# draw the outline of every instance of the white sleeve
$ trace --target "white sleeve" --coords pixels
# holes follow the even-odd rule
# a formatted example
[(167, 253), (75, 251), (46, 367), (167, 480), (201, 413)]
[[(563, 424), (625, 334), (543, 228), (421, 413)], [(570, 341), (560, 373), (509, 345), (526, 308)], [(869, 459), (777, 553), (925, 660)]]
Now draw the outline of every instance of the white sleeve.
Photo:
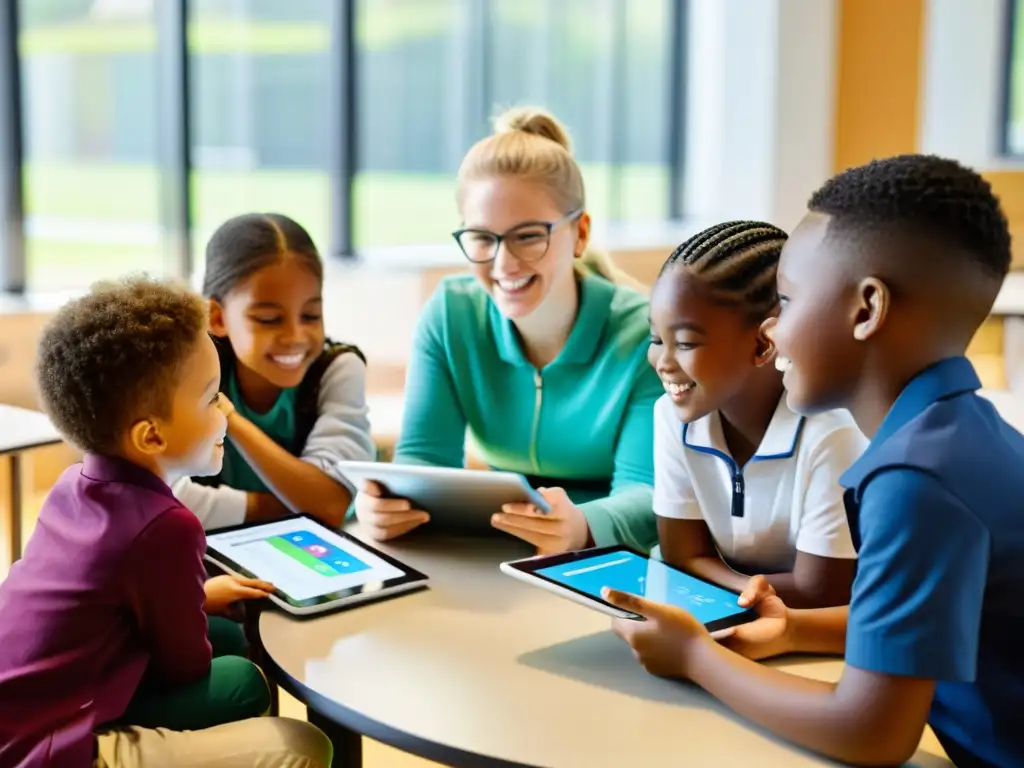
[(366, 365), (355, 353), (340, 354), (328, 367), (321, 378), (318, 402), (319, 415), (306, 441), (301, 458), (337, 480), (343, 481), (334, 468), (336, 461), (344, 460), (373, 461), (376, 457), (376, 448), (371, 432), (366, 399)]
[(247, 506), (247, 493), (224, 485), (217, 487), (199, 485), (186, 476), (172, 486), (173, 492), (182, 505), (192, 511), (201, 522), (205, 530), (212, 530), (239, 524), (245, 521)]
[(682, 440), (682, 425), (675, 412), (673, 405), (666, 395), (660, 398), (654, 405), (654, 481), (653, 508), (656, 515), (671, 518), (695, 520), (703, 519), (686, 465)]
[(796, 540), (796, 550), (817, 556), (841, 559), (856, 559), (843, 499), (844, 491), (839, 482), (840, 476), (861, 456), (869, 442), (855, 426), (849, 425), (833, 430), (813, 450), (808, 484), (804, 497)]

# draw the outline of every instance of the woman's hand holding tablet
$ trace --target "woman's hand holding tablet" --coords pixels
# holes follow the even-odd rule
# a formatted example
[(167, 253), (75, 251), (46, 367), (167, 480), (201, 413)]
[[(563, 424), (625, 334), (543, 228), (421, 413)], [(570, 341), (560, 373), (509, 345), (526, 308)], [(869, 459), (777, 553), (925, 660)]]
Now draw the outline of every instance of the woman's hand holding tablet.
[(550, 511), (544, 512), (531, 503), (511, 503), (502, 505), (501, 511), (491, 518), (495, 528), (528, 542), (536, 547), (539, 554), (552, 554), (580, 549), (586, 546), (590, 531), (586, 518), (581, 509), (575, 506), (562, 488), (538, 488), (539, 492), (550, 507)]
[[(518, 515), (517, 522), (528, 516), (547, 514), (549, 502), (531, 486), (521, 474), (509, 472), (388, 463), (341, 461), (335, 465), (336, 471), (354, 488), (361, 489), (356, 498), (356, 516), (376, 541), (393, 539), (427, 523), (437, 532), (479, 535), (494, 531), (494, 513), (513, 504), (518, 511), (530, 508), (532, 512)], [(559, 517), (559, 524), (568, 519), (566, 515)], [(527, 526), (535, 525), (537, 520), (529, 520)]]
[(365, 480), (355, 499), (355, 508), (357, 519), (365, 528), (370, 536), (377, 541), (386, 541), (404, 535), (430, 520), (428, 512), (414, 509), (408, 499), (386, 497), (384, 488), (378, 483), (372, 480)]

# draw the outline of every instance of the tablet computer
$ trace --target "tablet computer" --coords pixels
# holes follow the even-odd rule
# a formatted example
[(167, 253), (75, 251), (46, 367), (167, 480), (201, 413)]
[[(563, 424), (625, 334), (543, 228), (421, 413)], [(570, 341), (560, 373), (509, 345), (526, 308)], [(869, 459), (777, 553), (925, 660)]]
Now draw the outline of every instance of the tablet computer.
[(549, 506), (538, 492), (532, 488), (522, 475), (508, 472), (386, 463), (341, 461), (335, 465), (337, 471), (358, 491), (368, 479), (380, 483), (391, 497), (409, 499), (414, 509), (422, 509), (430, 514), (431, 520), (425, 527), (444, 532), (481, 535), (496, 532), (490, 521), (492, 515), (500, 510), (503, 504), (520, 502), (533, 504), (543, 512), (549, 511)]
[(500, 567), (506, 574), (613, 617), (644, 620), (642, 616), (613, 606), (600, 596), (604, 587), (639, 595), (656, 602), (671, 604), (692, 614), (712, 632), (754, 620), (758, 616), (755, 610), (737, 605), (738, 594), (700, 579), (620, 545), (547, 556), (535, 557), (502, 563)]
[(274, 584), (277, 589), (269, 598), (288, 613), (299, 615), (317, 614), (427, 586), (427, 576), (345, 533), (329, 529), (306, 514), (272, 522), (248, 524), (212, 531), (207, 536), (207, 559), (234, 575), (263, 579)]

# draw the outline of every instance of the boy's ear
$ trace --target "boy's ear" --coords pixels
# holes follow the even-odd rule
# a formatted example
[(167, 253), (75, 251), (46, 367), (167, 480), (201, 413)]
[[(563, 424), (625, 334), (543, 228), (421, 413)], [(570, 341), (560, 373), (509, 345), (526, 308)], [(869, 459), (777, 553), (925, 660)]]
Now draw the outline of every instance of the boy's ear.
[(857, 303), (854, 324), (854, 338), (860, 341), (864, 341), (875, 335), (883, 326), (887, 318), (888, 311), (891, 305), (891, 292), (887, 285), (881, 280), (875, 277), (869, 277), (862, 280), (857, 288)]
[(223, 338), (227, 336), (227, 332), (224, 320), (223, 306), (214, 298), (209, 298), (209, 324), (210, 332), (215, 336)]
[(166, 448), (166, 443), (157, 426), (154, 422), (148, 419), (143, 419), (134, 423), (129, 430), (129, 441), (133, 448), (145, 456), (153, 456), (163, 453)]

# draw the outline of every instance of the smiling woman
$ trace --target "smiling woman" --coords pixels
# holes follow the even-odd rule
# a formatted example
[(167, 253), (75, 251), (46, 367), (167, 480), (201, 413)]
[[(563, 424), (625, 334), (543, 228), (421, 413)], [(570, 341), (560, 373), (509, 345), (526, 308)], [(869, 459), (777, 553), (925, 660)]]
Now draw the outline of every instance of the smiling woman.
[[(490, 467), (524, 474), (549, 502), (551, 512), (543, 516), (527, 505), (510, 504), (494, 511), (493, 525), (549, 553), (618, 542), (649, 550), (657, 538), (651, 506), (652, 461), (652, 405), (663, 389), (646, 362), (647, 302), (642, 294), (626, 286), (611, 263), (588, 250), (591, 222), (586, 206), (583, 181), (564, 128), (549, 113), (527, 108), (510, 111), (498, 118), (495, 134), (473, 145), (463, 162), (457, 179), (457, 200), (463, 226), (453, 235), (472, 266), (472, 273), (444, 280), (422, 313), (416, 330), (407, 379), (405, 412), (395, 462), (462, 467), (467, 428)], [(427, 512), (414, 510), (406, 499), (380, 499), (380, 489), (372, 484), (356, 497), (358, 517), (380, 540), (398, 536), (427, 521)]]
[(357, 348), (325, 339), (322, 315), (322, 262), (310, 235), (293, 220), (278, 214), (248, 214), (230, 219), (215, 232), (207, 248), (204, 293), (210, 303), (210, 327), (220, 354), (222, 403), (229, 423), (223, 470), (215, 479), (183, 479), (174, 489), (180, 499), (199, 516), (207, 529), (279, 516), (289, 511), (310, 513), (331, 525), (340, 525), (351, 500), (350, 491), (335, 480), (331, 469), (338, 460), (370, 460), (374, 455), (365, 399), (365, 360)]

